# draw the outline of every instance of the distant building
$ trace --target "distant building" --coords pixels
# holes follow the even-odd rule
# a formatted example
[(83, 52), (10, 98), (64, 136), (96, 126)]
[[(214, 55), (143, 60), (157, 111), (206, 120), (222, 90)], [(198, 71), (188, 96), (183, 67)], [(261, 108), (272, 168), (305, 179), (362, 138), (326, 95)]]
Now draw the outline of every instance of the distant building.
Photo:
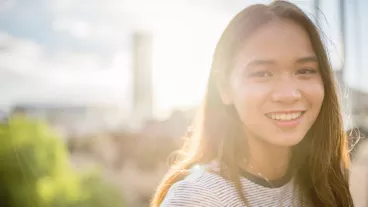
[(343, 3), (344, 15), (341, 22), (344, 29), (345, 61), (345, 66), (343, 72), (343, 80), (347, 89), (348, 89), (346, 95), (350, 102), (351, 116), (353, 120), (352, 127), (358, 127), (368, 129), (368, 70), (367, 71), (368, 63), (367, 55), (368, 53), (368, 42), (367, 38), (368, 33), (366, 20), (368, 17), (367, 11), (368, 7), (368, 2), (365, 0), (356, 0), (354, 1), (341, 1)]
[(118, 108), (111, 106), (92, 106), (51, 104), (18, 104), (13, 108), (12, 113), (22, 113), (33, 118), (44, 120), (61, 133), (65, 138), (72, 137), (82, 137), (91, 134), (114, 131), (119, 129), (123, 123), (120, 113), (121, 113)]
[(133, 34), (133, 86), (133, 115), (132, 119), (134, 127), (140, 127), (144, 121), (151, 119), (153, 114), (153, 89), (152, 70), (153, 38), (151, 34), (147, 33), (137, 33)]

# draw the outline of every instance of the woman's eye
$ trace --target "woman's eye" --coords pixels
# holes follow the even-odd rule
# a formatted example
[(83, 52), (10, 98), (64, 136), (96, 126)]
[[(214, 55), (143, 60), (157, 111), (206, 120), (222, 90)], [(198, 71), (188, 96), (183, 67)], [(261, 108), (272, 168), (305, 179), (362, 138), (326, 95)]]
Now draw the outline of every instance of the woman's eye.
[(264, 77), (268, 77), (272, 76), (272, 73), (267, 71), (259, 71), (257, 72), (251, 73), (250, 76), (253, 77), (262, 77), (260, 78)]
[(308, 75), (317, 74), (318, 72), (318, 70), (310, 68), (307, 68), (299, 70), (295, 73), (297, 74), (302, 75)]

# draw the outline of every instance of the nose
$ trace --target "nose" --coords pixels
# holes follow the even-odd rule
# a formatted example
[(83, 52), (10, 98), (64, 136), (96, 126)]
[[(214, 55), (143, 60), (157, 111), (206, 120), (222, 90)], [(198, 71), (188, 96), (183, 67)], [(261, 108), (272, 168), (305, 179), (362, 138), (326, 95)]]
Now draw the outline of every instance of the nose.
[(276, 102), (288, 104), (297, 102), (298, 101), (302, 98), (302, 96), (299, 89), (296, 84), (292, 81), (283, 80), (283, 81), (276, 86), (275, 86), (274, 90), (272, 94), (272, 100)]

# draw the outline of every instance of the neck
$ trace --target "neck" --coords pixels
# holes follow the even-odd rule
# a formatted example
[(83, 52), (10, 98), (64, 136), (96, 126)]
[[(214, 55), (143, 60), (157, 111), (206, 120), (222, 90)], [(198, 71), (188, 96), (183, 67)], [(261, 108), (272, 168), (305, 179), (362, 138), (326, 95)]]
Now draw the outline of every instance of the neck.
[(276, 180), (283, 177), (287, 172), (289, 166), (289, 162), (291, 153), (291, 147), (282, 147), (273, 145), (261, 140), (257, 139), (248, 139), (248, 154), (244, 168), (251, 173), (257, 175), (258, 173), (270, 180)]

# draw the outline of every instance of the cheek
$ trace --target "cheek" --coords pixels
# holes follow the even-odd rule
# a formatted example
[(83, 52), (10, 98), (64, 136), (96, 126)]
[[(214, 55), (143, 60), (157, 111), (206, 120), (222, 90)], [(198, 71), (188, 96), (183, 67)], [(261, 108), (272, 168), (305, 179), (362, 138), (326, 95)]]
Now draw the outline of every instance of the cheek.
[(253, 119), (257, 117), (253, 116), (260, 111), (260, 109), (267, 99), (270, 90), (269, 87), (266, 87), (263, 85), (247, 83), (242, 83), (244, 84), (237, 84), (232, 87), (232, 95), (234, 104), (240, 116), (244, 119)]
[(321, 81), (309, 82), (308, 84), (304, 84), (302, 90), (305, 96), (312, 106), (314, 108), (319, 110), (323, 102), (324, 98), (324, 87), (322, 81), (320, 80)]
[(231, 88), (232, 94), (234, 101), (241, 102), (242, 102), (247, 105), (247, 102), (252, 103), (258, 103), (263, 101), (267, 96), (270, 92), (271, 87), (267, 84), (258, 83), (250, 81), (244, 80), (239, 76), (238, 77), (234, 77), (232, 83)]

